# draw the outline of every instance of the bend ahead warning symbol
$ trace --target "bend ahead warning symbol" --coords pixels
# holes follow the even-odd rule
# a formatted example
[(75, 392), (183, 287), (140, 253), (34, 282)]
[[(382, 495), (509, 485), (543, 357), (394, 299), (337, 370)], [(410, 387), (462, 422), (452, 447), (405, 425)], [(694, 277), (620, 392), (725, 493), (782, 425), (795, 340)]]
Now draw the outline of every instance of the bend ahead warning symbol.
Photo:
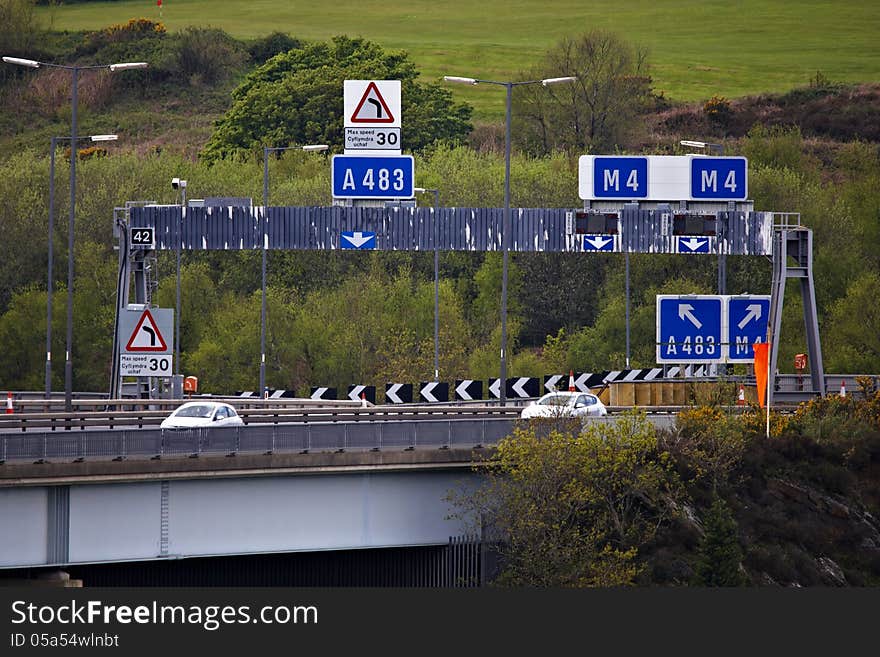
[(368, 85), (361, 99), (355, 109), (350, 118), (351, 123), (387, 124), (395, 123), (395, 119), (385, 100), (379, 90), (375, 82), (371, 81)]
[(126, 351), (133, 352), (163, 352), (167, 351), (167, 345), (158, 327), (149, 310), (144, 310), (143, 314), (138, 322), (127, 343), (126, 347)]

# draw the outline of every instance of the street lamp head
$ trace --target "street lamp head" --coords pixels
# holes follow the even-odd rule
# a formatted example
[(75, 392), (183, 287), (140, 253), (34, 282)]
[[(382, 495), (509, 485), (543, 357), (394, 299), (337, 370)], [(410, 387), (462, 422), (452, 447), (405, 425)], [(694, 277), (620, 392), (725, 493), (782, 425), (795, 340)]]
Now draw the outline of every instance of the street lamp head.
[(309, 145), (305, 145), (301, 147), (303, 151), (323, 151), (328, 150), (329, 146), (325, 144), (313, 144)]
[(2, 60), (6, 63), (30, 67), (33, 68), (39, 68), (40, 62), (33, 60), (26, 59), (20, 58), (3, 56)]
[(577, 78), (573, 76), (567, 76), (565, 77), (550, 78), (541, 80), (542, 86), (548, 86), (554, 84), (569, 82), (573, 82), (577, 80)]
[(722, 144), (691, 140), (681, 140), (680, 145), (696, 148), (707, 149), (710, 153), (714, 151), (722, 155), (724, 148)]
[(109, 65), (109, 70), (113, 72), (122, 70), (137, 69), (142, 69), (148, 67), (148, 63), (144, 62), (132, 62), (128, 63), (121, 63), (113, 64)]
[(118, 136), (115, 134), (104, 134), (102, 135), (94, 135), (90, 136), (91, 142), (97, 142), (114, 141), (118, 139)]
[(444, 76), (444, 80), (448, 82), (453, 82), (466, 84), (477, 85), (477, 80), (473, 78), (466, 77), (452, 76)]

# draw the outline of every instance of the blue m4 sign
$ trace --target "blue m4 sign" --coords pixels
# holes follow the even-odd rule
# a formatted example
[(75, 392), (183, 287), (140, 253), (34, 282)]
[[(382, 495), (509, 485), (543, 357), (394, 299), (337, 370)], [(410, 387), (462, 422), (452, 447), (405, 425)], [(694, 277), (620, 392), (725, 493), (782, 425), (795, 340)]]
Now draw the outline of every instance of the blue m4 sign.
[(646, 198), (648, 194), (648, 161), (646, 157), (596, 157), (593, 161), (593, 189), (596, 198), (627, 199), (633, 199)]
[(747, 200), (747, 160), (743, 157), (693, 157), (691, 161), (691, 198), (695, 199), (716, 200)]
[(766, 342), (770, 304), (770, 296), (749, 295), (740, 297), (729, 297), (728, 302), (727, 332), (728, 362), (754, 362), (753, 344)]

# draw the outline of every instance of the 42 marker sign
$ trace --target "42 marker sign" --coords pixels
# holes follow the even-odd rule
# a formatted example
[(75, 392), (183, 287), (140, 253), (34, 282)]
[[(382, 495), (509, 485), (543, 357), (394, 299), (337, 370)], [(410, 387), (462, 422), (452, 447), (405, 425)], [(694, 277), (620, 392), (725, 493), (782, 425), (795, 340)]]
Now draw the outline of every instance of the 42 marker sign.
[(132, 248), (147, 249), (155, 249), (155, 229), (152, 227), (129, 227), (129, 243)]

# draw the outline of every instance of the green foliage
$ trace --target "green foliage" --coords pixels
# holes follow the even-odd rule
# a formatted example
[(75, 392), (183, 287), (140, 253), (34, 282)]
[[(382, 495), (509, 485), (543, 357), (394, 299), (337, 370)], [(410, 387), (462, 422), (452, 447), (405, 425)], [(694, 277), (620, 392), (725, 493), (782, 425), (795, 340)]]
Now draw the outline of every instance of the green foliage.
[[(32, 57), (32, 49), (37, 43), (43, 28), (34, 7), (34, 0), (4, 0), (0, 5), (0, 49), (5, 56)], [(0, 83), (22, 72), (5, 65), (0, 68)]]
[[(803, 146), (803, 139), (799, 129), (795, 127), (775, 126), (767, 127), (757, 123), (748, 133), (748, 138), (743, 145), (743, 153), (749, 160), (750, 167), (761, 166), (777, 169), (786, 169), (803, 174), (806, 162)], [(797, 206), (773, 206), (777, 207), (799, 207)]]
[(670, 516), (670, 503), (681, 491), (666, 458), (659, 452), (654, 430), (643, 414), (628, 414), (612, 424), (592, 424), (578, 435), (553, 430), (546, 436), (538, 436), (534, 427), (520, 428), (499, 444), (485, 488), (453, 499), (456, 504), (467, 516), (481, 519), (483, 532), (500, 542), (504, 570), (497, 583), (510, 586), (602, 587), (632, 585), (642, 569), (637, 559), (640, 548)]
[(722, 587), (743, 586), (746, 582), (741, 566), (743, 551), (739, 543), (737, 532), (738, 525), (727, 503), (721, 498), (717, 498), (704, 517), (704, 534), (699, 549), (699, 558), (696, 570), (696, 585), (711, 587)]
[(834, 336), (833, 340), (826, 341), (827, 372), (869, 373), (880, 372), (880, 330), (864, 330), (868, 327), (880, 327), (880, 308), (876, 302), (876, 294), (880, 287), (880, 275), (877, 270), (867, 271), (851, 282), (844, 297), (839, 299), (832, 304), (825, 328), (825, 334)]
[(680, 474), (685, 481), (708, 485), (713, 492), (738, 483), (735, 474), (741, 463), (752, 436), (741, 416), (731, 416), (717, 407), (700, 406), (678, 412), (675, 429), (664, 437), (665, 446), (675, 460)]
[(296, 48), (300, 48), (304, 45), (301, 40), (292, 37), (286, 33), (278, 31), (274, 31), (266, 36), (256, 39), (248, 45), (248, 52), (252, 61), (259, 65), (261, 65), (276, 55)]
[(233, 104), (202, 152), (209, 161), (237, 152), (252, 150), (264, 145), (308, 144), (313, 143), (339, 144), (343, 142), (343, 83), (345, 79), (399, 79), (402, 84), (402, 122), (406, 125), (405, 142), (408, 149), (417, 151), (437, 141), (462, 139), (470, 129), (470, 108), (462, 104), (455, 105), (448, 90), (434, 85), (423, 86), (416, 82), (417, 70), (404, 53), (387, 52), (377, 45), (364, 40), (338, 36), (329, 43), (315, 43), (277, 55), (250, 73), (233, 94)]
[(710, 122), (722, 127), (726, 126), (730, 120), (732, 115), (732, 107), (729, 99), (722, 96), (712, 96), (704, 105), (703, 110)]
[(596, 153), (609, 152), (628, 141), (636, 129), (640, 112), (650, 104), (651, 92), (645, 53), (633, 47), (611, 32), (595, 30), (575, 38), (564, 38), (546, 54), (542, 63), (530, 70), (528, 80), (575, 76), (577, 81), (545, 87), (539, 84), (524, 86), (515, 90), (516, 112), (516, 132), (518, 143), (527, 150), (544, 154), (562, 149), (580, 153)]
[(188, 27), (183, 30), (179, 37), (176, 49), (176, 69), (193, 84), (202, 84), (211, 85), (228, 78), (242, 66), (247, 56), (240, 43), (221, 30), (213, 28)]

